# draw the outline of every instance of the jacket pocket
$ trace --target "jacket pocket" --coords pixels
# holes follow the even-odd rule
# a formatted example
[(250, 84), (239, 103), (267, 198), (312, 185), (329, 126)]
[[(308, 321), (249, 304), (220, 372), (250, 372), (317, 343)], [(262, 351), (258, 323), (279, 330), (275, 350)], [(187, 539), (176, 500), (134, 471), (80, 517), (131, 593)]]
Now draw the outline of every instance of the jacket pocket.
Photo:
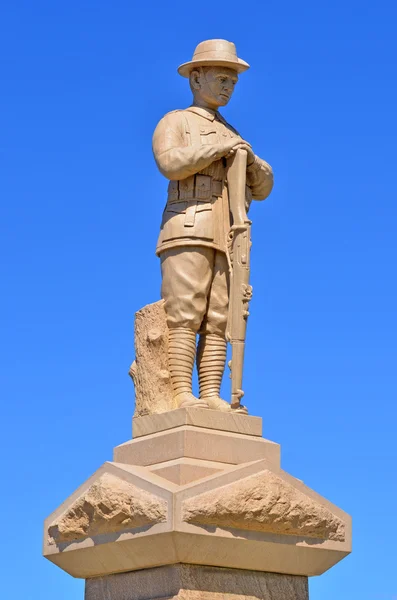
[(214, 238), (214, 233), (211, 202), (200, 201), (198, 200), (192, 203), (187, 201), (173, 202), (167, 205), (163, 214), (160, 237), (162, 242), (184, 238), (201, 239), (211, 242)]
[(211, 127), (200, 127), (200, 135), (201, 143), (204, 145), (212, 144), (216, 144), (218, 140), (217, 131), (212, 125)]

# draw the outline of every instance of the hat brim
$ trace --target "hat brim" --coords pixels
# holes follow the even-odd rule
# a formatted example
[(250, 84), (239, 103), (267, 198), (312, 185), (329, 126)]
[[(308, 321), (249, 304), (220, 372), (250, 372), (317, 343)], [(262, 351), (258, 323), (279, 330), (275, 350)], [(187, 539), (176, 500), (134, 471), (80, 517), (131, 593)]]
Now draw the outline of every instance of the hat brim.
[(242, 73), (250, 68), (250, 65), (242, 59), (238, 59), (237, 62), (233, 61), (218, 59), (203, 59), (201, 60), (197, 60), (184, 63), (178, 67), (178, 73), (182, 76), (188, 78), (192, 70), (197, 67), (204, 66), (223, 66), (234, 70), (238, 73)]

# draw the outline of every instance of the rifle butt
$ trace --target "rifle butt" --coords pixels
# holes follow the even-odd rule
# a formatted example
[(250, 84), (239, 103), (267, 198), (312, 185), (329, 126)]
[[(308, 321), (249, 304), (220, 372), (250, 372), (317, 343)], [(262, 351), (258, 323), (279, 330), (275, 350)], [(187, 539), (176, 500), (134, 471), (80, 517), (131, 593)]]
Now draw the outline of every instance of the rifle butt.
[(239, 408), (241, 399), (243, 397), (244, 393), (242, 389), (242, 380), (245, 346), (245, 342), (240, 340), (233, 340), (231, 344), (232, 348), (231, 369), (231, 404), (232, 408)]

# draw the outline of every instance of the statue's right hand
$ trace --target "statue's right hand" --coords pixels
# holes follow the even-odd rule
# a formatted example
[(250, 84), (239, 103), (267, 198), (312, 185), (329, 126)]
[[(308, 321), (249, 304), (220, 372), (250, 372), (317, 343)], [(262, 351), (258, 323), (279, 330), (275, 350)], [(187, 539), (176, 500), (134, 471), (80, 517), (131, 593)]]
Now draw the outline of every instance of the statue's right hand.
[(219, 157), (224, 157), (230, 154), (230, 152), (234, 149), (235, 149), (246, 143), (240, 138), (239, 138), (233, 137), (235, 138), (230, 138), (218, 145), (219, 149), (218, 150)]
[(238, 149), (245, 150), (248, 156), (248, 160), (253, 163), (255, 159), (255, 155), (250, 144), (248, 142), (242, 141), (234, 146), (226, 156), (226, 158), (228, 158), (235, 154), (235, 153)]
[(230, 138), (225, 142), (220, 145), (220, 149), (219, 156), (228, 158), (230, 156), (234, 154), (237, 149), (242, 149), (246, 150), (249, 156), (253, 155), (254, 156), (251, 145), (247, 142), (241, 138)]

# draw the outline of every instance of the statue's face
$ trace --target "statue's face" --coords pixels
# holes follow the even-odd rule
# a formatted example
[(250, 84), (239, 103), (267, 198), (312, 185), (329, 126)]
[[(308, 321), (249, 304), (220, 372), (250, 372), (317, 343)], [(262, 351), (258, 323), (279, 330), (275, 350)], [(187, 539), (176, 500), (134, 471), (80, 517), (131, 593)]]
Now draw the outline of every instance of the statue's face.
[(199, 70), (193, 72), (191, 76), (191, 84), (196, 98), (203, 100), (206, 104), (215, 109), (221, 106), (227, 105), (233, 93), (236, 84), (238, 80), (238, 76), (237, 72), (230, 68), (214, 66), (216, 67), (204, 67)]

